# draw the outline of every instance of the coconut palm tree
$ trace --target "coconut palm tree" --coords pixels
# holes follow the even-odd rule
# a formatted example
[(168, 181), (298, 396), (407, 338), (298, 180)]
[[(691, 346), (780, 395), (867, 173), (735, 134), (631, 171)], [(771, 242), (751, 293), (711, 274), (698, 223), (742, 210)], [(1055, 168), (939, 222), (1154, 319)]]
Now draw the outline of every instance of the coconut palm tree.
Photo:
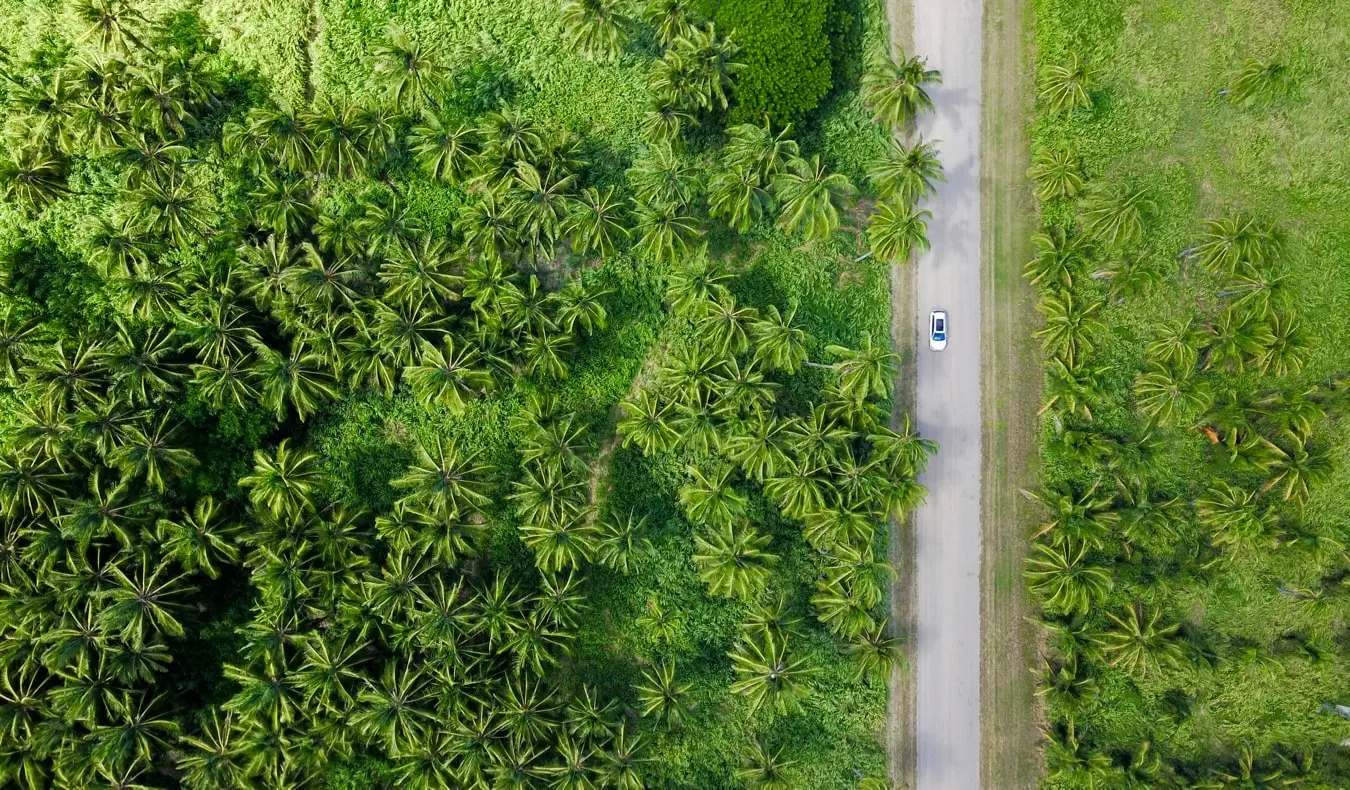
[(748, 787), (757, 790), (786, 790), (792, 786), (792, 769), (798, 761), (782, 758), (783, 748), (770, 751), (760, 740), (756, 739), (750, 751), (743, 760), (741, 766), (736, 772), (736, 777)]
[(260, 386), (263, 405), (273, 410), (279, 419), (285, 416), (287, 404), (294, 407), (298, 417), (304, 421), (326, 401), (334, 399), (339, 395), (325, 355), (309, 349), (302, 343), (293, 343), (291, 353), (285, 356), (256, 341), (251, 345), (256, 359), (253, 372)]
[(742, 638), (730, 654), (738, 679), (730, 686), (733, 693), (744, 695), (749, 699), (755, 713), (767, 708), (782, 715), (792, 711), (810, 691), (807, 682), (816, 671), (806, 666), (804, 661), (792, 657), (785, 638), (768, 630), (755, 635), (749, 635)]
[(806, 333), (795, 324), (796, 307), (791, 308), (785, 315), (775, 305), (768, 305), (752, 323), (749, 330), (756, 360), (770, 370), (778, 370), (794, 375), (807, 360)]
[(1123, 248), (1142, 240), (1144, 229), (1144, 215), (1153, 208), (1153, 203), (1148, 196), (1147, 190), (1142, 188), (1127, 188), (1102, 191), (1089, 199), (1085, 204), (1084, 225), (1086, 232), (1097, 240), (1116, 248)]
[(452, 130), (433, 112), (425, 111), (420, 122), (413, 125), (407, 138), (407, 143), (414, 158), (423, 171), (433, 178), (454, 185), (461, 184), (473, 174), (475, 158), (481, 151), (481, 142), (476, 128), (461, 124)]
[(674, 662), (662, 660), (643, 671), (643, 681), (636, 686), (640, 714), (646, 718), (651, 718), (659, 723), (664, 723), (671, 727), (679, 727), (683, 719), (686, 699), (692, 684), (679, 682), (676, 676), (676, 666)]
[(641, 204), (636, 211), (638, 240), (635, 248), (638, 254), (657, 264), (670, 264), (679, 258), (689, 254), (694, 241), (704, 234), (694, 218), (683, 213), (679, 207), (673, 204), (661, 204), (651, 205)]
[(778, 175), (772, 181), (774, 191), (781, 206), (778, 224), (789, 234), (802, 231), (808, 241), (828, 237), (840, 225), (840, 210), (842, 202), (854, 193), (854, 188), (843, 174), (828, 172), (819, 155), (813, 155), (810, 161), (798, 158), (791, 161), (789, 171)]
[(446, 74), (435, 51), (402, 28), (395, 27), (388, 31), (384, 40), (372, 47), (375, 58), (374, 76), (386, 85), (391, 100), (396, 107), (418, 110), (428, 105), (439, 110), (437, 95), (445, 90)]
[(572, 43), (586, 57), (604, 60), (614, 60), (621, 55), (628, 42), (632, 21), (624, 14), (622, 4), (614, 0), (568, 0), (562, 4), (562, 19), (564, 30)]
[(250, 489), (250, 501), (258, 511), (276, 520), (316, 510), (315, 498), (324, 480), (319, 464), (320, 456), (307, 451), (292, 449), (289, 439), (283, 439), (272, 454), (260, 449), (254, 451), (254, 468), (252, 473), (239, 479), (239, 486)]
[(895, 200), (905, 204), (911, 204), (936, 192), (936, 183), (946, 182), (935, 142), (918, 139), (913, 146), (906, 146), (897, 138), (891, 138), (886, 153), (868, 172), (867, 176), (882, 198)]
[(1301, 504), (1308, 500), (1311, 487), (1328, 479), (1332, 470), (1330, 457), (1325, 449), (1309, 445), (1309, 439), (1296, 431), (1286, 431), (1283, 436), (1284, 446), (1280, 447), (1277, 458), (1270, 467), (1271, 475), (1262, 487), (1262, 493), (1272, 490), (1279, 491), (1284, 500)]
[(763, 181), (751, 168), (734, 165), (729, 169), (721, 171), (714, 176), (709, 186), (709, 215), (722, 220), (742, 235), (774, 210), (774, 201), (771, 192), (763, 186)]
[(1083, 353), (1090, 353), (1094, 349), (1093, 336), (1104, 330), (1104, 324), (1095, 316), (1104, 304), (1098, 300), (1079, 305), (1071, 291), (1046, 295), (1036, 304), (1036, 310), (1045, 316), (1045, 327), (1032, 334), (1042, 340), (1043, 347), (1050, 353), (1072, 367)]
[(69, 191), (66, 182), (64, 162), (54, 154), (37, 146), (29, 146), (20, 149), (7, 160), (0, 161), (0, 196), (19, 205), (31, 213), (36, 213)]
[(1146, 346), (1146, 353), (1150, 362), (1171, 369), (1186, 371), (1193, 370), (1198, 363), (1200, 351), (1207, 347), (1209, 336), (1196, 326), (1193, 317), (1180, 317), (1165, 320), (1161, 324), (1156, 337)]
[(1115, 770), (1110, 756), (1082, 744), (1077, 735), (1074, 721), (1071, 717), (1066, 723), (1056, 723), (1043, 731), (1046, 739), (1045, 756), (1047, 777), (1053, 781), (1065, 783), (1075, 786), (1094, 788), (1103, 785), (1113, 777)]
[(1163, 668), (1177, 665), (1183, 660), (1184, 654), (1176, 635), (1179, 629), (1179, 624), (1163, 624), (1161, 609), (1155, 608), (1150, 612), (1140, 603), (1135, 603), (1119, 615), (1108, 613), (1108, 617), (1115, 624), (1103, 636), (1103, 645), (1112, 666), (1120, 668), (1133, 675), (1144, 676), (1155, 674)]
[(466, 398), (491, 386), (493, 379), (490, 373), (480, 367), (481, 358), (478, 350), (466, 345), (457, 349), (453, 336), (447, 334), (439, 348), (424, 339), (418, 364), (404, 368), (403, 375), (412, 387), (414, 394), (424, 406), (442, 405), (453, 413), (462, 413), (467, 406)]
[(1089, 248), (1086, 237), (1070, 233), (1064, 226), (1052, 225), (1032, 237), (1032, 243), (1035, 250), (1034, 256), (1024, 269), (1024, 275), (1031, 284), (1044, 289), (1073, 287), (1074, 274), (1080, 273), (1089, 253)]
[(728, 95), (734, 83), (735, 75), (744, 70), (745, 65), (737, 60), (740, 50), (734, 41), (718, 35), (714, 22), (689, 28), (673, 42), (663, 61), (675, 63), (675, 69), (683, 71), (687, 74), (688, 90), (687, 95), (703, 110), (726, 110), (728, 106)]
[(112, 450), (108, 455), (107, 461), (128, 476), (144, 477), (148, 485), (161, 493), (165, 491), (165, 476), (180, 476), (199, 463), (190, 450), (174, 446), (176, 429), (168, 424), (172, 414), (165, 411), (154, 426), (128, 425), (125, 431), (124, 444)]
[(1083, 191), (1085, 182), (1080, 170), (1077, 157), (1067, 148), (1039, 148), (1034, 155), (1032, 165), (1027, 172), (1028, 177), (1035, 183), (1038, 199), (1044, 202), (1063, 197), (1075, 197)]
[(1102, 268), (1092, 273), (1091, 278), (1098, 280), (1105, 280), (1108, 284), (1108, 292), (1111, 298), (1119, 301), (1138, 296), (1146, 296), (1163, 283), (1164, 277), (1152, 257), (1142, 251), (1117, 256)]
[(572, 202), (565, 229), (570, 238), (573, 249), (579, 254), (585, 256), (595, 253), (602, 259), (609, 259), (616, 253), (620, 244), (627, 240), (631, 234), (622, 202), (616, 198), (614, 186), (607, 186), (603, 192), (594, 187), (587, 187), (582, 190), (578, 199)]
[(789, 162), (799, 157), (799, 147), (791, 137), (791, 124), (787, 125), (775, 134), (766, 120), (765, 126), (744, 123), (727, 128), (727, 141), (722, 151), (723, 162), (729, 170), (743, 170), (759, 184), (768, 183), (775, 176), (786, 171)]
[(623, 437), (624, 446), (637, 445), (644, 455), (652, 455), (671, 449), (680, 438), (671, 424), (672, 410), (669, 403), (661, 401), (649, 391), (644, 390), (637, 395), (637, 400), (629, 399), (623, 403), (624, 415), (617, 424), (617, 430)]
[(888, 200), (881, 202), (869, 219), (867, 231), (869, 243), (877, 258), (884, 261), (907, 262), (914, 251), (926, 251), (930, 247), (927, 235), (927, 222), (932, 216), (931, 212), (917, 208), (911, 203)]
[(1292, 90), (1292, 75), (1288, 66), (1277, 61), (1263, 61), (1252, 58), (1246, 61), (1236, 75), (1232, 78), (1223, 94), (1234, 104), (1246, 107), (1258, 106), (1271, 104), (1289, 95)]
[(767, 550), (773, 537), (760, 533), (749, 525), (723, 527), (715, 531), (706, 531), (695, 536), (696, 549), (693, 557), (701, 579), (707, 585), (711, 594), (724, 597), (731, 597), (746, 601), (753, 599), (763, 590), (771, 575), (770, 567), (778, 563), (778, 556)]
[(1047, 66), (1043, 69), (1038, 86), (1038, 95), (1052, 114), (1059, 114), (1079, 108), (1090, 108), (1093, 103), (1091, 93), (1095, 87), (1095, 77), (1075, 53), (1070, 53), (1063, 62)]
[(912, 125), (919, 114), (933, 110), (933, 103), (926, 90), (925, 85), (941, 83), (941, 74), (936, 70), (927, 69), (925, 60), (915, 57), (908, 58), (899, 63), (887, 57), (874, 64), (863, 77), (863, 98), (866, 105), (873, 113), (873, 120), (884, 125), (893, 132), (904, 131)]
[(1273, 509), (1260, 505), (1260, 493), (1246, 491), (1225, 481), (1217, 481), (1209, 491), (1195, 501), (1196, 511), (1202, 524), (1212, 531), (1215, 544), (1254, 549), (1270, 545), (1271, 533), (1277, 521), (1277, 516)]
[(730, 465), (723, 465), (710, 474), (706, 474), (697, 467), (691, 466), (687, 471), (693, 481), (680, 488), (679, 498), (688, 518), (695, 523), (718, 529), (728, 528), (744, 520), (748, 501), (747, 497), (732, 487), (731, 480), (734, 470)]
[(238, 525), (231, 523), (211, 495), (198, 500), (192, 512), (184, 512), (176, 519), (159, 519), (156, 523), (156, 534), (165, 557), (176, 561), (188, 572), (201, 572), (214, 579), (219, 577), (218, 564), (235, 564), (239, 557), (238, 549), (231, 539), (238, 530)]
[(1087, 368), (1082, 366), (1070, 367), (1063, 359), (1053, 358), (1046, 363), (1043, 403), (1040, 414), (1053, 410), (1058, 414), (1072, 414), (1089, 421), (1093, 420), (1092, 407), (1104, 401), (1102, 393), (1102, 379), (1111, 369), (1107, 367)]
[(1213, 400), (1204, 380), (1197, 376), (1193, 370), (1176, 371), (1164, 365), (1154, 363), (1136, 378), (1133, 390), (1139, 408), (1149, 417), (1160, 425), (1175, 425), (1180, 419), (1201, 414)]
[(405, 474), (391, 481), (391, 485), (400, 489), (407, 489), (409, 501), (428, 509), (439, 518), (450, 519), (460, 515), (478, 512), (490, 502), (485, 479), (487, 468), (476, 462), (476, 453), (462, 452), (455, 442), (446, 443), (437, 438), (434, 450), (419, 442), (417, 458)]
[(1250, 215), (1235, 214), (1205, 221), (1203, 241), (1193, 249), (1193, 253), (1208, 270), (1218, 273), (1235, 274), (1243, 262), (1261, 270), (1273, 264), (1282, 254), (1284, 246), (1284, 235), (1277, 226), (1259, 220)]
[(72, 5), (72, 13), (85, 27), (85, 31), (80, 37), (82, 41), (94, 40), (103, 51), (118, 54), (128, 53), (132, 47), (143, 50), (146, 46), (137, 35), (136, 29), (148, 25), (148, 20), (126, 0), (80, 0)]
[(859, 346), (856, 350), (836, 345), (826, 346), (826, 353), (841, 359), (831, 367), (840, 375), (839, 385), (840, 393), (860, 403), (870, 396), (885, 397), (894, 368), (899, 362), (899, 356), (874, 343), (870, 333), (864, 332), (861, 336)]
[(1049, 700), (1054, 704), (1070, 711), (1076, 711), (1095, 698), (1099, 690), (1098, 685), (1092, 675), (1090, 667), (1086, 661), (1079, 662), (1078, 654), (1074, 653), (1062, 659), (1056, 660), (1044, 655), (1040, 659), (1041, 665), (1038, 684), (1035, 694)]
[(1041, 597), (1045, 606), (1068, 614), (1087, 613), (1103, 600), (1112, 588), (1111, 575), (1107, 568), (1086, 562), (1087, 544), (1071, 541), (1057, 547), (1037, 543), (1024, 571), (1030, 589)]
[(1271, 374), (1281, 376), (1302, 372), (1308, 353), (1297, 318), (1291, 310), (1283, 313), (1274, 313), (1268, 326), (1269, 334), (1265, 340), (1265, 346), (1258, 354), (1257, 360), (1262, 374)]

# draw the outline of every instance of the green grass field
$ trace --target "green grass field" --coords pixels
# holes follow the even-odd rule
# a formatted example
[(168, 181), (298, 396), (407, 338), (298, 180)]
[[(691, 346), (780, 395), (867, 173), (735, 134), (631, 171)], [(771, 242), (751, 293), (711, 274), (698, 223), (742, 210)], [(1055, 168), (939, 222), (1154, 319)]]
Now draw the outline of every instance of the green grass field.
[[(1350, 92), (1350, 3), (1187, 0), (1082, 3), (1066, 0), (1036, 2), (1035, 52), (1042, 69), (1076, 52), (1097, 78), (1094, 107), (1060, 116), (1042, 112), (1032, 125), (1033, 149), (1065, 147), (1078, 155), (1087, 185), (1142, 188), (1152, 205), (1144, 213), (1144, 241), (1134, 250), (1163, 280), (1146, 294), (1108, 300), (1101, 314), (1107, 326), (1085, 364), (1104, 367), (1106, 397), (1090, 430), (1118, 439), (1139, 436), (1145, 423), (1130, 401), (1134, 375), (1145, 368), (1145, 346), (1165, 319), (1194, 315), (1208, 323), (1222, 310), (1224, 281), (1178, 254), (1201, 243), (1203, 220), (1241, 212), (1274, 222), (1287, 233), (1286, 250), (1276, 264), (1307, 341), (1307, 365), (1285, 377), (1220, 370), (1207, 375), (1215, 393), (1302, 392), (1350, 371), (1350, 202)], [(1285, 786), (1239, 784), (1243, 750), (1255, 756), (1254, 776), (1278, 773), (1319, 788), (1350, 785), (1349, 722), (1320, 711), (1322, 703), (1350, 703), (1350, 605), (1344, 595), (1319, 606), (1278, 590), (1343, 589), (1350, 562), (1344, 550), (1350, 535), (1350, 434), (1334, 407), (1309, 440), (1333, 460), (1332, 475), (1316, 485), (1302, 510), (1271, 495), (1285, 539), (1279, 548), (1216, 551), (1193, 516), (1179, 521), (1176, 538), (1142, 542), (1129, 553), (1112, 546), (1100, 556), (1110, 566), (1115, 588), (1090, 616), (1097, 620), (1140, 600), (1178, 626), (1186, 661), (1142, 677), (1097, 662), (1097, 698), (1075, 712), (1054, 701), (1047, 712), (1058, 722), (1073, 716), (1083, 751), (1105, 753), (1119, 769), (1146, 743), (1171, 766), (1163, 773), (1195, 782), (1229, 775), (1214, 787)], [(1191, 503), (1216, 477), (1257, 489), (1262, 477), (1237, 471), (1202, 432), (1184, 424), (1156, 430), (1161, 443), (1146, 481), (1156, 495)], [(1248, 58), (1287, 64), (1292, 91), (1269, 106), (1239, 107), (1219, 95)], [(1044, 427), (1046, 484), (1087, 483), (1091, 473), (1065, 457), (1054, 421), (1048, 416)], [(1051, 786), (1086, 787), (1091, 771), (1058, 753), (1050, 754)], [(1060, 198), (1043, 205), (1044, 223), (1081, 225), (1081, 205)], [(1102, 282), (1076, 278), (1074, 292), (1084, 297), (1106, 294)], [(1102, 267), (1118, 251), (1106, 249), (1095, 254), (1086, 271)]]

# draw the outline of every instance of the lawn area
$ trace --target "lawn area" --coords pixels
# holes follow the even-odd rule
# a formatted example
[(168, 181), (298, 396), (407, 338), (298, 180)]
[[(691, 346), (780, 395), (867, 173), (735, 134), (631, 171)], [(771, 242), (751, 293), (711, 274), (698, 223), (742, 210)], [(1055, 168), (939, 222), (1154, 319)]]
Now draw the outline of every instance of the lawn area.
[[(1041, 541), (1072, 552), (1087, 546), (1078, 568), (1106, 569), (1110, 590), (1094, 593), (1088, 611), (1071, 617), (1062, 600), (1046, 604), (1057, 680), (1045, 694), (1052, 733), (1046, 758), (1050, 787), (1086, 787), (1108, 775), (1142, 777), (1148, 787), (1207, 781), (1240, 786), (1242, 774), (1327, 788), (1350, 785), (1350, 722), (1321, 710), (1324, 703), (1350, 704), (1350, 495), (1350, 435), (1345, 420), (1345, 377), (1350, 369), (1350, 204), (1350, 92), (1350, 3), (1195, 0), (1090, 3), (1042, 0), (1036, 3), (1035, 50), (1043, 86), (1049, 70), (1078, 57), (1090, 76), (1091, 106), (1053, 114), (1043, 98), (1031, 130), (1032, 152), (1067, 151), (1076, 159), (1087, 185), (1084, 198), (1055, 197), (1042, 204), (1042, 223), (1088, 241), (1091, 249), (1068, 268), (1073, 285), (1042, 283), (1043, 294), (1071, 293), (1079, 305), (1101, 304), (1070, 367), (1091, 372), (1086, 416), (1050, 375), (1046, 390), (1062, 397), (1043, 419), (1044, 488), (1084, 500), (1103, 496), (1108, 503), (1063, 518)], [(1204, 264), (1211, 220), (1240, 215), (1275, 225), (1282, 248), (1258, 261), (1247, 257), (1231, 272)], [(1134, 240), (1110, 240), (1093, 222), (1095, 209), (1124, 193), (1142, 194), (1141, 231)], [(1241, 103), (1233, 80), (1252, 61), (1282, 66), (1289, 89), (1268, 102)], [(1186, 395), (1177, 413), (1150, 413), (1140, 375), (1161, 369)], [(1179, 361), (1154, 368), (1166, 322), (1191, 319), (1194, 330)], [(1291, 324), (1300, 365), (1260, 362), (1273, 344), (1261, 327)], [(1308, 497), (1287, 494), (1282, 469), (1315, 467)], [(1065, 523), (1089, 520), (1105, 511), (1106, 536), (1066, 537)], [(1259, 336), (1240, 352), (1226, 354), (1224, 344), (1234, 323)], [(1222, 483), (1249, 498), (1239, 506), (1208, 504)], [(1225, 530), (1226, 516), (1252, 519), (1240, 538)], [(1290, 427), (1308, 401), (1316, 405), (1307, 428)], [(1131, 609), (1146, 626), (1130, 645)], [(1146, 521), (1145, 509), (1160, 506), (1157, 521)]]

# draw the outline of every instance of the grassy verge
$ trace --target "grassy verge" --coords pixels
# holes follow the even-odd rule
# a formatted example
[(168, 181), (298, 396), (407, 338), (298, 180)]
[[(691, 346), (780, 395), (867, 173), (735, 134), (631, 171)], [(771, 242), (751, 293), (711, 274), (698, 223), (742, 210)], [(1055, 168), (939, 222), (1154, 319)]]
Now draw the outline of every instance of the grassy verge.
[(1029, 51), (1030, 6), (1026, 0), (996, 0), (987, 6), (985, 21), (985, 65), (982, 200), (986, 215), (983, 221), (983, 345), (982, 406), (984, 422), (981, 522), (982, 530), (982, 783), (991, 788), (1032, 788), (1040, 772), (1036, 738), (1039, 711), (1031, 675), (1024, 670), (1032, 658), (1036, 634), (1025, 618), (1031, 610), (1021, 572), (1032, 515), (1019, 490), (1034, 486), (1040, 357), (1032, 338), (1034, 294), (1019, 275), (1029, 252), (1034, 219), (1034, 197), (1026, 180), (1027, 148), (1025, 125), (1031, 109), (1032, 87)]

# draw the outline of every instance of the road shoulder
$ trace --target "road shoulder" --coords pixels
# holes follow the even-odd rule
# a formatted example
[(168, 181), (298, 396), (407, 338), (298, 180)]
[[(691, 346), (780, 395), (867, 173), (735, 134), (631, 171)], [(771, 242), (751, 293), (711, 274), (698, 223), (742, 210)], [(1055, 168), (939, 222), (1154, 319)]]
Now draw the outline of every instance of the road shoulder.
[(1033, 14), (1029, 0), (986, 0), (981, 190), (985, 212), (982, 222), (983, 337), (982, 534), (981, 785), (999, 790), (1035, 787), (1041, 771), (1038, 741), (1039, 708), (1029, 667), (1033, 664), (1035, 631), (1025, 618), (1031, 611), (1021, 575), (1031, 512), (1019, 489), (1034, 486), (1041, 362), (1031, 334), (1034, 328), (1034, 291), (1021, 279), (1021, 268), (1029, 254), (1036, 207), (1025, 177), (1029, 155), (1025, 128), (1033, 103), (1029, 40)]

